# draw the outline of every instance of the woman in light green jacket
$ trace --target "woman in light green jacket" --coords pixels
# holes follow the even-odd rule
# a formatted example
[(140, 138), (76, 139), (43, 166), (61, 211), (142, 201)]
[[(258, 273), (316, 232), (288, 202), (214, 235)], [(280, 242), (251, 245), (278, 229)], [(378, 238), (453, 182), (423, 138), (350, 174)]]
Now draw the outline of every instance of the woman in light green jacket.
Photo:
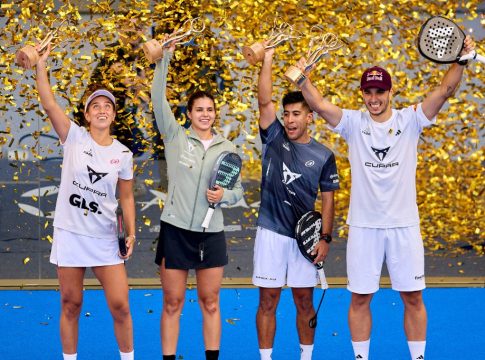
[(187, 130), (178, 124), (174, 116), (166, 97), (166, 88), (169, 63), (174, 49), (173, 43), (164, 53), (163, 59), (157, 62), (152, 87), (151, 97), (156, 120), (164, 141), (168, 172), (168, 195), (162, 212), (160, 233), (155, 262), (160, 266), (160, 277), (163, 290), (163, 306), (161, 318), (161, 338), (163, 359), (175, 359), (179, 330), (179, 322), (184, 302), (186, 283), (189, 269), (195, 269), (197, 281), (198, 298), (203, 317), (203, 330), (206, 359), (218, 359), (221, 333), (221, 320), (219, 302), (219, 296), (224, 266), (228, 261), (224, 231), (222, 210), (217, 205), (209, 227), (205, 232), (201, 226), (210, 203), (233, 205), (243, 197), (243, 191), (240, 178), (232, 190), (220, 188), (208, 189), (211, 170), (218, 156), (224, 151), (235, 151), (235, 146), (213, 128), (216, 117), (215, 101), (212, 95), (202, 91), (198, 91), (191, 95), (188, 101), (188, 116), (192, 124)]

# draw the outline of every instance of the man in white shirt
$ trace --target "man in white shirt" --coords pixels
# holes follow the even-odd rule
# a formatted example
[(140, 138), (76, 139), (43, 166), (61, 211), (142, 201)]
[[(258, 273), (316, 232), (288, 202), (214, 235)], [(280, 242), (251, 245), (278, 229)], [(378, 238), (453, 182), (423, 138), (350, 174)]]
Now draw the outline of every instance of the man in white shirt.
[[(420, 135), (424, 127), (434, 124), (438, 113), (448, 98), (454, 94), (464, 72), (464, 64), (455, 63), (451, 66), (438, 87), (430, 92), (422, 103), (398, 110), (390, 108), (393, 91), (391, 77), (385, 69), (376, 66), (366, 70), (361, 77), (361, 92), (367, 111), (363, 112), (339, 108), (325, 99), (307, 77), (300, 85), (306, 101), (310, 107), (326, 120), (330, 127), (347, 141), (352, 177), (350, 205), (348, 217), (349, 233), (347, 252), (348, 289), (352, 294), (348, 318), (355, 358), (362, 360), (368, 359), (372, 321), (370, 305), (374, 293), (378, 290), (382, 264), (385, 258), (393, 289), (399, 291), (404, 304), (404, 327), (412, 359), (424, 359), (426, 339), (427, 315), (421, 292), (425, 288), (424, 265), (424, 250), (420, 233), (415, 180), (416, 175), (417, 147)], [(476, 45), (468, 35), (461, 55), (471, 52)], [(301, 59), (298, 66), (305, 71), (305, 59)]]

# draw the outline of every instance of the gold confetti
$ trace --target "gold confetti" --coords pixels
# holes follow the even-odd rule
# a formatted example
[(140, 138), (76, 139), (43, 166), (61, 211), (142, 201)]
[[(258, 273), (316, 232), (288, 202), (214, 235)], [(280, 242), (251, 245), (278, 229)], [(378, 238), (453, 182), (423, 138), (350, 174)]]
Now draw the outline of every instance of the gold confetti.
[[(280, 114), (282, 95), (292, 88), (282, 75), (304, 53), (309, 42), (308, 33), (313, 25), (319, 24), (340, 37), (346, 44), (343, 48), (324, 56), (317, 64), (312, 76), (313, 82), (329, 100), (341, 107), (359, 109), (364, 106), (357, 90), (361, 72), (371, 64), (383, 64), (392, 74), (396, 92), (392, 102), (396, 108), (420, 102), (430, 89), (438, 85), (449, 66), (432, 63), (422, 57), (416, 49), (415, 42), (420, 25), (430, 16), (440, 14), (459, 20), (458, 6), (462, 19), (485, 21), (478, 12), (481, 0), (454, 2), (439, 0), (421, 0), (403, 1), (397, 7), (394, 2), (371, 2), (360, 0), (338, 3), (321, 0), (303, 2), (294, 0), (284, 1), (241, 0), (191, 1), (169, 0), (162, 2), (139, 0), (72, 2), (43, 1), (5, 0), (0, 8), (6, 21), (0, 35), (0, 81), (3, 90), (0, 94), (0, 116), (7, 119), (6, 112), (16, 111), (19, 122), (0, 125), (1, 156), (12, 155), (11, 168), (21, 169), (26, 154), (37, 161), (57, 153), (54, 147), (42, 153), (32, 144), (21, 151), (14, 146), (19, 141), (12, 134), (34, 133), (38, 140), (53, 131), (39, 107), (32, 71), (20, 69), (15, 63), (15, 53), (21, 46), (39, 41), (63, 20), (68, 20), (59, 35), (49, 62), (55, 95), (64, 101), (66, 114), (70, 116), (75, 109), (82, 108), (83, 97), (93, 69), (105, 55), (131, 51), (126, 45), (119, 44), (110, 49), (125, 28), (130, 40), (145, 42), (152, 38), (152, 32), (142, 24), (153, 24), (153, 36), (157, 39), (181, 27), (185, 20), (207, 13), (205, 34), (193, 40), (194, 45), (177, 47), (169, 68), (168, 99), (173, 108), (185, 104), (187, 94), (197, 89), (207, 90), (215, 95), (220, 118), (217, 125), (221, 127), (231, 124), (232, 130), (229, 136), (239, 147), (244, 159), (243, 179), (259, 181), (261, 177), (261, 151), (259, 147), (258, 109), (255, 103), (259, 66), (248, 66), (241, 53), (241, 47), (267, 38), (276, 15), (286, 22), (296, 24), (303, 37), (277, 46), (273, 69), (274, 97)], [(439, 115), (437, 125), (424, 130), (419, 146), (416, 185), (423, 240), (428, 250), (438, 254), (444, 249), (456, 253), (465, 241), (477, 253), (483, 255), (484, 184), (482, 175), (485, 158), (483, 147), (484, 64), (472, 61), (468, 66), (459, 90)], [(149, 96), (153, 71), (139, 48), (135, 66), (122, 66), (117, 78), (133, 84), (127, 100), (137, 108), (133, 118), (122, 121), (128, 126), (138, 126), (141, 132), (150, 135), (141, 144), (151, 155), (158, 151), (154, 142)], [(350, 196), (350, 170), (345, 142), (337, 135), (329, 131), (322, 119), (316, 118), (312, 127), (314, 136), (334, 151), (341, 180), (341, 189), (335, 193), (336, 229), (340, 237), (347, 238), (346, 219)], [(258, 214), (257, 207), (243, 213), (247, 222), (254, 222)], [(136, 163), (136, 174), (147, 173), (148, 163)], [(23, 181), (27, 173), (19, 171), (12, 174), (12, 181)], [(101, 82), (111, 90), (117, 87), (106, 75)], [(150, 176), (145, 182), (146, 187), (154, 187), (159, 183)], [(477, 42), (477, 53), (485, 53), (485, 43)], [(151, 226), (151, 220), (143, 216), (142, 221), (145, 226)], [(110, 69), (107, 64), (100, 71), (107, 75)], [(179, 124), (186, 124), (187, 118), (180, 116)], [(44, 175), (45, 180), (54, 180), (52, 176)], [(125, 13), (118, 12), (121, 8), (129, 10)], [(16, 126), (15, 132), (7, 127)]]

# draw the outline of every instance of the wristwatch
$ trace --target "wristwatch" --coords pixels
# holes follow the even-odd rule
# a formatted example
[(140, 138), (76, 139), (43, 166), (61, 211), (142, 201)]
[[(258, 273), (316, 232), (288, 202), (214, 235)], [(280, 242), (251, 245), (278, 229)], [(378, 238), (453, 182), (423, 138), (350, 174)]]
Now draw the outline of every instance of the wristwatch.
[(332, 240), (332, 236), (330, 234), (324, 233), (320, 236), (320, 240), (324, 240), (326, 243), (330, 243)]

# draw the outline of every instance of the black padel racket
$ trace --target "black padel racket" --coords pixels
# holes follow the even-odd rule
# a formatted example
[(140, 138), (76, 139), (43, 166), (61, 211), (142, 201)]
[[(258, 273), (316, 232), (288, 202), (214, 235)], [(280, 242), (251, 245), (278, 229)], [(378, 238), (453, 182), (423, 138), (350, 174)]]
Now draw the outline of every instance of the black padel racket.
[[(295, 237), (300, 251), (305, 258), (312, 263), (313, 263), (317, 255), (312, 255), (313, 250), (320, 240), (322, 225), (321, 213), (315, 211), (310, 211), (301, 216), (297, 223), (295, 230)], [(316, 328), (317, 324), (317, 318), (326, 290), (328, 287), (323, 267), (323, 261), (315, 265), (318, 272), (323, 293), (315, 315), (309, 321), (310, 328)]]
[(463, 48), (466, 35), (460, 27), (451, 20), (441, 16), (434, 16), (427, 20), (421, 27), (418, 37), (418, 49), (422, 56), (434, 62), (445, 64), (466, 60), (470, 60), (475, 59), (485, 64), (485, 57), (478, 54), (474, 51), (461, 57), (460, 54)]
[[(235, 152), (223, 151), (218, 157), (213, 167), (209, 184), (209, 189), (213, 189), (216, 184), (226, 189), (232, 189), (235, 184), (236, 183), (240, 173), (242, 165), (242, 160)], [(205, 217), (201, 226), (205, 229), (208, 228), (215, 209), (215, 203), (210, 203)]]
[(123, 213), (122, 209), (119, 205), (116, 210), (117, 228), (117, 235), (118, 239), (119, 251), (122, 256), (126, 256), (127, 252), (126, 241), (125, 227), (124, 224)]

